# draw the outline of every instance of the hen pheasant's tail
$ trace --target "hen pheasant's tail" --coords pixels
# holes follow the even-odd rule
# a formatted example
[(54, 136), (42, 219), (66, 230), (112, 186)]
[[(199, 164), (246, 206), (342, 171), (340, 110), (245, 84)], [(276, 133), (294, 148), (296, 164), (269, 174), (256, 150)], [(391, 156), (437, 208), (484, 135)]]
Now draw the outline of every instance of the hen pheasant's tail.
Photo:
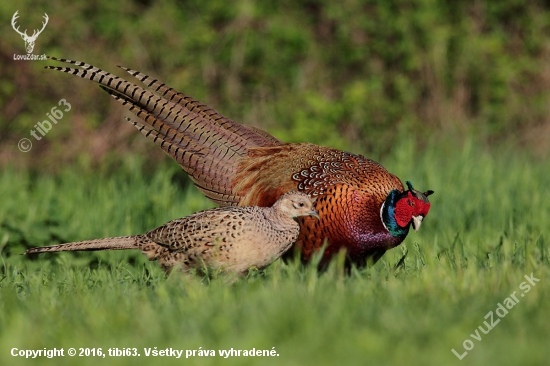
[(122, 67), (121, 68), (145, 84), (152, 92), (86, 63), (50, 57), (51, 59), (71, 64), (79, 68), (74, 68), (47, 66), (46, 68), (68, 73), (97, 82), (106, 91), (129, 110), (142, 119), (142, 123), (132, 122), (144, 135), (150, 138), (181, 165), (207, 197), (222, 205), (233, 205), (238, 203), (239, 199), (233, 191), (233, 180), (237, 173), (241, 158), (246, 157), (250, 148), (282, 145), (283, 143), (264, 131), (238, 124), (224, 117), (214, 110), (199, 102), (167, 86), (163, 83), (142, 73)]
[(24, 254), (30, 254), (50, 252), (71, 251), (89, 251), (112, 250), (137, 249), (141, 249), (141, 245), (143, 244), (143, 239), (141, 235), (135, 236), (128, 236), (99, 239), (84, 241), (49, 246), (32, 248), (28, 249)]

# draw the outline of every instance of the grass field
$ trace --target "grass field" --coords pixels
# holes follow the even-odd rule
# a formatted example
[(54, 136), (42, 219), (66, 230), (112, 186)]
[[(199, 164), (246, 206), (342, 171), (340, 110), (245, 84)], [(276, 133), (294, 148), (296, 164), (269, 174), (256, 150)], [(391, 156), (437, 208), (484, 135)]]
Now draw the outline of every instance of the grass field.
[[(387, 253), (373, 268), (355, 270), (347, 277), (337, 263), (320, 275), (311, 267), (278, 261), (263, 273), (253, 273), (229, 287), (221, 276), (211, 279), (174, 274), (166, 280), (158, 267), (135, 252), (67, 253), (29, 258), (19, 255), (28, 246), (38, 246), (85, 239), (141, 233), (167, 221), (213, 205), (194, 188), (180, 186), (183, 175), (172, 162), (144, 177), (140, 160), (129, 159), (116, 172), (86, 167), (62, 168), (56, 176), (4, 168), (0, 173), (0, 365), (70, 364), (97, 365), (173, 364), (222, 365), (282, 364), (289, 365), (445, 365), (456, 364), (547, 365), (550, 355), (548, 346), (550, 297), (550, 207), (547, 193), (550, 186), (548, 163), (507, 149), (484, 148), (471, 141), (459, 147), (453, 143), (434, 143), (417, 153), (413, 144), (404, 140), (380, 162), (403, 180), (411, 180), (419, 190), (433, 189), (432, 208), (419, 233), (411, 232), (403, 245)], [(11, 356), (12, 348), (24, 349), (64, 348), (66, 353), (70, 347), (81, 348), (136, 348), (141, 357), (69, 357), (28, 359)], [(146, 357), (144, 348), (196, 350), (196, 356), (184, 360), (171, 357)], [(217, 350), (272, 350), (274, 346), (278, 357), (220, 357)], [(496, 311), (514, 291), (518, 301), (501, 319)], [(500, 320), (488, 334), (475, 330), (484, 323), (486, 314), (493, 312), (493, 324)], [(526, 293), (526, 274), (538, 279)], [(215, 350), (216, 356), (198, 356), (198, 351)], [(460, 361), (451, 350), (465, 357)]]

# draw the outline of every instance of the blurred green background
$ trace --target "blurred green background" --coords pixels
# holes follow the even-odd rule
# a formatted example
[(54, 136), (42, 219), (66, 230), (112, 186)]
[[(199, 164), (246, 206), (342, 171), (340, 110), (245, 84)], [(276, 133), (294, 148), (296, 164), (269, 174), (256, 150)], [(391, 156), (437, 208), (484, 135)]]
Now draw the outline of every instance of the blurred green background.
[[(24, 1), (3, 3), (0, 9), (4, 37), (0, 41), (0, 163), (14, 162), (50, 170), (83, 157), (97, 163), (119, 159), (125, 154), (146, 153), (163, 160), (163, 154), (133, 131), (133, 127), (122, 120), (123, 110), (92, 83), (43, 69), (43, 65), (58, 64), (50, 61), (13, 61), (13, 54), (25, 54), (23, 40), (10, 28), (9, 19), (19, 9), (18, 25), (23, 29), (40, 28), (44, 11), (49, 15), (49, 23), (37, 40), (34, 53), (81, 60), (123, 76), (114, 65), (123, 65), (149, 74), (216, 109), (233, 120), (263, 128), (285, 141), (308, 141), (378, 156), (391, 151), (402, 132), (420, 148), (430, 139), (451, 139), (460, 141), (474, 135), (481, 144), (526, 149), (540, 157), (548, 157), (550, 142), (550, 6), (544, 1), (439, 1), (433, 0), (399, 1), (177, 1), (50, 1)], [(30, 153), (22, 154), (17, 150), (18, 139), (29, 136), (29, 132), (62, 97), (74, 108), (42, 141), (35, 143)]]
[[(548, 345), (550, 297), (550, 207), (546, 192), (550, 184), (550, 6), (546, 1), (491, 1), (181, 1), (20, 1), (1, 4), (0, 73), (0, 364), (115, 364), (119, 365), (156, 364), (159, 358), (71, 358), (27, 360), (10, 356), (10, 350), (62, 347), (139, 347), (190, 349), (277, 349), (280, 358), (224, 358), (162, 359), (163, 364), (237, 365), (374, 364), (440, 365), (455, 364), (542, 365), (550, 358)], [(388, 252), (376, 265), (344, 276), (339, 262), (321, 275), (314, 268), (278, 261), (263, 273), (254, 273), (229, 287), (222, 278), (164, 277), (158, 267), (136, 252), (68, 253), (27, 258), (20, 255), (26, 248), (94, 238), (142, 233), (165, 222), (214, 205), (193, 187), (179, 167), (124, 119), (126, 111), (94, 83), (44, 68), (48, 65), (62, 65), (54, 61), (14, 61), (14, 55), (26, 54), (23, 41), (9, 24), (18, 9), (20, 30), (39, 29), (45, 12), (50, 21), (37, 40), (33, 53), (80, 60), (131, 80), (116, 64), (144, 72), (203, 102), (237, 122), (260, 127), (284, 141), (306, 141), (339, 148), (373, 158), (403, 180), (411, 180), (419, 190), (433, 189), (432, 208), (419, 233), (411, 233), (402, 245)], [(541, 280), (488, 335), (484, 334), (462, 362), (450, 351), (464, 352), (463, 344), (492, 311), (532, 273)], [(62, 98), (72, 106), (40, 142), (29, 135), (35, 124), (44, 120)], [(18, 142), (26, 137), (34, 144), (29, 152), (20, 152)]]

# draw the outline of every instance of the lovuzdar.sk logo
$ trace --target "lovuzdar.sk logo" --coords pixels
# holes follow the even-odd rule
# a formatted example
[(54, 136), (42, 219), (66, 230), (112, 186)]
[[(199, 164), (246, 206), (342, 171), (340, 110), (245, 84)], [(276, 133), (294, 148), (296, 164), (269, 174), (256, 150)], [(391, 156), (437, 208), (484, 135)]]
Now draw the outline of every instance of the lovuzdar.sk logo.
[(44, 12), (44, 21), (40, 30), (35, 29), (30, 37), (27, 33), (27, 29), (23, 32), (19, 31), (19, 26), (16, 25), (16, 21), (19, 16), (17, 10), (12, 17), (11, 24), (13, 28), (24, 40), (27, 53), (26, 55), (18, 55), (14, 54), (14, 60), (45, 60), (47, 55), (38, 55), (32, 54), (36, 41), (38, 37), (45, 28), (49, 20), (48, 15)]

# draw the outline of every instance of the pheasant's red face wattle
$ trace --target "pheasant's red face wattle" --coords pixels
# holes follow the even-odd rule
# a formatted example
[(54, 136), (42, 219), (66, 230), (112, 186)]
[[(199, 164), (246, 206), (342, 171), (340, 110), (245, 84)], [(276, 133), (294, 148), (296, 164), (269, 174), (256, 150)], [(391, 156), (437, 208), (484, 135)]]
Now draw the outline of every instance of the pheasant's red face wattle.
[(414, 207), (412, 205), (414, 204), (412, 200), (413, 199), (412, 195), (409, 191), (408, 195), (397, 202), (395, 206), (395, 219), (397, 224), (401, 227), (405, 227), (409, 224), (411, 220), (413, 215), (413, 211)]
[(406, 197), (403, 198), (398, 201), (395, 206), (395, 218), (397, 223), (400, 227), (404, 227), (408, 225), (411, 221), (413, 216), (419, 216), (426, 217), (429, 211), (430, 207), (430, 203), (417, 198), (409, 191)]
[(402, 196), (395, 205), (395, 222), (401, 227), (407, 227), (412, 221), (416, 231), (417, 230), (416, 225), (424, 219), (428, 214), (431, 205), (427, 198), (427, 197), (434, 192), (430, 191), (423, 193), (419, 192), (413, 189), (409, 189), (406, 196)]

